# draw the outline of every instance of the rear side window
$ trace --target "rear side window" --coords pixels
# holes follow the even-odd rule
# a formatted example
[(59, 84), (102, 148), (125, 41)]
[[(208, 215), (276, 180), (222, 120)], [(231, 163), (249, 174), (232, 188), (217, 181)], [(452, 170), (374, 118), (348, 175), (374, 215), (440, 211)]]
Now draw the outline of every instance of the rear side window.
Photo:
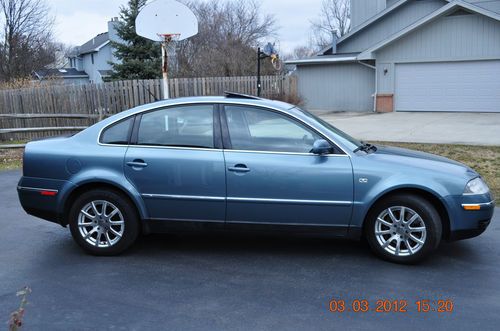
[(194, 106), (185, 106), (168, 108), (155, 111), (142, 115), (137, 138), (137, 144), (141, 145), (162, 146), (204, 148), (214, 148), (214, 124), (213, 120), (214, 114), (213, 105), (196, 105)]
[(124, 120), (119, 122), (109, 127), (102, 133), (101, 137), (100, 142), (106, 144), (113, 144), (126, 145), (128, 144), (129, 136), (131, 129), (133, 121), (133, 117)]

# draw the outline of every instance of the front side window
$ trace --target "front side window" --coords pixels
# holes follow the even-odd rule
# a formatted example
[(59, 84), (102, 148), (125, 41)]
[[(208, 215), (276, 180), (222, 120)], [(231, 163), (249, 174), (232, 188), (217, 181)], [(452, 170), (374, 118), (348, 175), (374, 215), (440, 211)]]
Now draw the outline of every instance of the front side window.
[(299, 111), (306, 116), (317, 122), (336, 135), (337, 135), (346, 140), (350, 143), (354, 145), (353, 148), (356, 148), (362, 145), (362, 142), (352, 137), (346, 133), (342, 131), (326, 121), (315, 115), (311, 113), (301, 109), (295, 106), (295, 110)]
[(192, 106), (184, 106), (167, 108), (143, 114), (139, 127), (137, 139), (137, 144), (142, 145), (182, 147), (203, 148), (214, 148), (213, 109), (213, 105), (196, 105)]
[(292, 119), (273, 111), (250, 107), (240, 106), (226, 106), (225, 109), (232, 148), (236, 150), (266, 151), (275, 152), (309, 153), (313, 147), (314, 140), (322, 139), (319, 135)]
[(106, 144), (128, 145), (129, 135), (133, 121), (133, 116), (127, 119), (119, 122), (105, 129), (100, 138), (100, 142)]

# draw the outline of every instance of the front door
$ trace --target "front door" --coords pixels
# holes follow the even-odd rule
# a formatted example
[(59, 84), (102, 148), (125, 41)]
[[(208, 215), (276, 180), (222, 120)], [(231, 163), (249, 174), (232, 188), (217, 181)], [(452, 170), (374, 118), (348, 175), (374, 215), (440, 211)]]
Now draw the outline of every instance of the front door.
[(220, 131), (214, 120), (214, 106), (209, 104), (170, 107), (149, 112), (141, 115), (132, 135), (132, 144), (128, 149), (124, 161), (125, 175), (135, 186), (143, 197), (150, 219), (161, 220), (224, 222), (225, 216), (225, 176), (223, 151), (216, 146)]
[(344, 154), (333, 154), (321, 156), (310, 153), (314, 141), (323, 138), (316, 132), (294, 119), (269, 109), (246, 106), (228, 106), (224, 106), (225, 119), (223, 127), (228, 133), (229, 139), (228, 143), (229, 147), (224, 150), (226, 165), (227, 191), (227, 210), (226, 221), (229, 226), (239, 224), (327, 226), (344, 235), (350, 221), (353, 198), (353, 176), (350, 158)]

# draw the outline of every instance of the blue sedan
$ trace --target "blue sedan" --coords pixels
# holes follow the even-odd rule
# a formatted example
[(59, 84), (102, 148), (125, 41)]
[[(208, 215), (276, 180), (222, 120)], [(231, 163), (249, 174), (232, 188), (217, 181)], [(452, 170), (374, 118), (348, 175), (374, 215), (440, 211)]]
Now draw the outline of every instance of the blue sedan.
[(486, 184), (478, 173), (463, 164), (441, 157), (405, 149), (366, 144), (356, 140), (319, 118), (290, 104), (229, 93), (224, 97), (200, 97), (168, 100), (138, 107), (110, 117), (75, 135), (30, 142), (25, 149), (23, 175), (17, 188), (23, 209), (31, 215), (69, 227), (76, 242), (87, 252), (97, 255), (119, 254), (132, 245), (139, 235), (155, 232), (222, 231), (290, 233), (366, 239), (375, 254), (387, 260), (400, 263), (414, 263), (428, 256), (444, 240), (466, 239), (481, 234), (489, 225), (494, 209), (494, 200)]

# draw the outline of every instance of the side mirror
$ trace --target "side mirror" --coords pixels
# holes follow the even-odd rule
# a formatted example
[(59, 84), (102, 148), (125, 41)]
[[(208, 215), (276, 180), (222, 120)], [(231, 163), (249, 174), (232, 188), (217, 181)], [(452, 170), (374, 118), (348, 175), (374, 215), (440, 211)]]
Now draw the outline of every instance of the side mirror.
[(311, 152), (312, 153), (319, 155), (323, 155), (328, 154), (332, 152), (332, 146), (326, 140), (322, 139), (319, 139), (314, 142)]

